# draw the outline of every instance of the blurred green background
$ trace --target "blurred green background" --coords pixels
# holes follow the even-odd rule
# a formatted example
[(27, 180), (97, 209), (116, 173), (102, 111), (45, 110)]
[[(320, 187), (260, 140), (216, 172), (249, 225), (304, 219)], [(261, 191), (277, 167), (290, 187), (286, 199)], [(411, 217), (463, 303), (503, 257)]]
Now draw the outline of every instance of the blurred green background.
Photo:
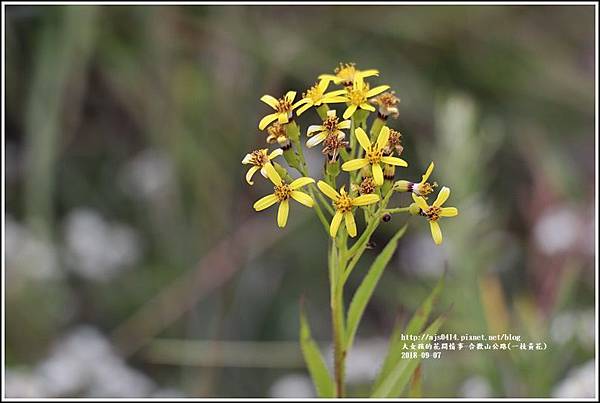
[[(435, 249), (425, 221), (414, 218), (366, 313), (347, 366), (351, 394), (365, 395), (383, 357), (393, 324), (410, 316), (448, 266), (448, 281), (439, 310), (454, 306), (442, 331), (473, 334), (506, 332), (549, 344), (544, 352), (450, 352), (423, 364), (424, 397), (593, 397), (595, 356), (594, 121), (594, 6), (6, 6), (6, 155), (6, 396), (173, 397), (314, 396), (298, 347), (298, 301), (303, 294), (315, 337), (331, 359), (325, 234), (311, 211), (293, 206), (287, 228), (277, 229), (273, 209), (255, 214), (251, 204), (271, 189), (258, 175), (254, 187), (246, 186), (241, 160), (245, 153), (266, 143), (256, 124), (269, 110), (259, 96), (309, 88), (320, 73), (331, 73), (338, 62), (356, 62), (359, 68), (381, 70), (374, 82), (391, 85), (401, 99), (400, 118), (389, 124), (404, 133), (404, 158), (411, 162), (401, 177), (416, 180), (432, 160), (436, 161), (435, 180), (452, 188), (451, 205), (461, 208), (459, 217), (443, 222), (444, 245)], [(377, 230), (375, 253), (407, 217), (397, 217)], [(321, 154), (310, 150), (311, 174), (319, 175)], [(318, 119), (313, 110), (298, 119), (303, 130)], [(357, 286), (367, 261), (352, 274), (350, 289)]]

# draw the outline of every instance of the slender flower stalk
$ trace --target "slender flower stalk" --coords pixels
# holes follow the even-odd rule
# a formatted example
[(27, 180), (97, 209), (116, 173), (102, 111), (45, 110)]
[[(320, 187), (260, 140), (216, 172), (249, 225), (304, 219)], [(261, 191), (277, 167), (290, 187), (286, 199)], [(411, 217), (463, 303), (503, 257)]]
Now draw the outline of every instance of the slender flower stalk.
[(373, 177), (377, 186), (381, 186), (384, 182), (384, 177), (381, 163), (404, 167), (408, 166), (408, 163), (402, 159), (395, 157), (383, 155), (383, 151), (388, 142), (389, 136), (389, 128), (383, 127), (379, 135), (375, 144), (372, 144), (368, 137), (362, 128), (355, 129), (355, 135), (359, 143), (365, 152), (365, 157), (355, 159), (348, 161), (341, 166), (344, 171), (354, 171), (370, 165)]

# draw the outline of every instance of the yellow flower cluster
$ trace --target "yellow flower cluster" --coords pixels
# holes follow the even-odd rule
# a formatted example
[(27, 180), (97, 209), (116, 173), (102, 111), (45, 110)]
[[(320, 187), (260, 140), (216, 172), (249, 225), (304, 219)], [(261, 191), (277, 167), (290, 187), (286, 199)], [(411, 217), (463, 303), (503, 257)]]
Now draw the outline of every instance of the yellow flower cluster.
[[(268, 131), (267, 144), (277, 143), (282, 147), (270, 151), (266, 148), (247, 153), (241, 163), (251, 165), (246, 175), (247, 184), (253, 185), (252, 177), (258, 171), (274, 185), (273, 193), (263, 197), (254, 203), (254, 209), (259, 212), (279, 202), (277, 221), (279, 228), (286, 225), (289, 212), (289, 200), (293, 199), (307, 207), (313, 207), (333, 238), (338, 236), (340, 228), (344, 228), (347, 235), (354, 238), (357, 234), (356, 210), (363, 209), (365, 222), (382, 217), (383, 213), (405, 211), (427, 218), (435, 244), (441, 244), (442, 236), (438, 220), (442, 217), (453, 217), (459, 213), (455, 207), (441, 207), (450, 195), (450, 189), (444, 186), (431, 206), (425, 201), (438, 185), (427, 182), (434, 168), (432, 161), (420, 182), (414, 183), (405, 179), (394, 182), (396, 167), (407, 167), (408, 163), (399, 156), (403, 151), (400, 132), (388, 127), (388, 118), (399, 118), (398, 99), (388, 85), (372, 85), (365, 79), (379, 76), (379, 71), (374, 69), (360, 70), (352, 63), (338, 65), (333, 74), (321, 74), (317, 83), (303, 92), (301, 99), (296, 101), (297, 91), (289, 91), (279, 98), (264, 94), (260, 99), (275, 111), (260, 119), (258, 129)], [(308, 125), (306, 147), (311, 148), (321, 145), (325, 159), (322, 179), (317, 182), (308, 175), (308, 169), (300, 139), (301, 133), (296, 118), (315, 107), (320, 123)], [(411, 192), (414, 201), (409, 207), (386, 209), (393, 192)], [(301, 176), (297, 179), (292, 179), (287, 169), (273, 160), (281, 155)], [(347, 172), (348, 185), (338, 185), (342, 172)], [(338, 112), (330, 107), (336, 104), (345, 104), (344, 108)], [(368, 132), (368, 115), (375, 114)], [(341, 87), (327, 92), (332, 84)], [(331, 199), (330, 204), (319, 192)], [(301, 191), (306, 185), (308, 193)]]

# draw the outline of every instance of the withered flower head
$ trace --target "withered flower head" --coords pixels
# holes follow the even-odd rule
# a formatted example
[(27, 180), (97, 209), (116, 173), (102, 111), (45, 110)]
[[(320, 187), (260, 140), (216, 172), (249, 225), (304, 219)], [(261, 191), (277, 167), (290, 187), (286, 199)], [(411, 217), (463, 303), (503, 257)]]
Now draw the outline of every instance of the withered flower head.
[(386, 92), (370, 100), (371, 103), (379, 106), (378, 113), (379, 117), (385, 120), (389, 116), (396, 119), (399, 115), (398, 109), (396, 105), (400, 102), (399, 98), (395, 96), (395, 91), (389, 91), (391, 92)]

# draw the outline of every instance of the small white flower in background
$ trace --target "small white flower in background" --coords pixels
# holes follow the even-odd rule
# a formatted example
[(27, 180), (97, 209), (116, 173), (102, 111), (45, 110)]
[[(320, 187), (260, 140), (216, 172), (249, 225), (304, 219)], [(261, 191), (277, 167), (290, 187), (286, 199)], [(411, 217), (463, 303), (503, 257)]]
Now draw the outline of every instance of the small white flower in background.
[(303, 374), (289, 374), (279, 378), (270, 386), (269, 394), (271, 398), (312, 398), (316, 397), (313, 385), (310, 378)]
[[(348, 352), (346, 364), (346, 379), (349, 384), (359, 384), (371, 382), (374, 380), (381, 368), (381, 364), (384, 360), (388, 350), (389, 342), (382, 338), (371, 338), (367, 339), (356, 339), (352, 348)], [(326, 363), (331, 373), (333, 373), (333, 362), (332, 358), (334, 354), (333, 346), (331, 344), (323, 355), (326, 359)]]
[[(447, 256), (447, 244), (440, 245), (439, 247), (431, 248), (431, 235), (426, 232), (421, 232), (423, 233), (407, 239), (406, 244), (402, 246), (402, 251), (397, 255), (402, 257), (402, 260), (406, 262), (406, 268), (410, 273), (423, 278), (438, 279), (443, 273)], [(422, 252), (427, 250), (427, 254)]]
[(120, 174), (119, 181), (124, 190), (132, 196), (137, 198), (152, 199), (159, 198), (161, 193), (168, 191), (174, 183), (174, 169), (172, 161), (167, 155), (160, 151), (152, 149), (147, 149), (138, 154), (129, 162), (125, 165)]
[(593, 310), (582, 310), (580, 311), (569, 311), (563, 312), (555, 316), (550, 325), (550, 334), (553, 340), (557, 343), (564, 344), (569, 342), (574, 338), (583, 346), (587, 348), (592, 349), (594, 345), (595, 335), (595, 316)]
[(474, 376), (469, 378), (461, 385), (460, 390), (460, 397), (469, 398), (488, 398), (492, 396), (492, 391), (491, 387), (488, 382), (484, 377), (480, 376)]
[(45, 384), (38, 378), (25, 369), (13, 369), (7, 368), (5, 374), (5, 389), (6, 397), (11, 398), (38, 398), (48, 396), (45, 388)]
[(543, 252), (549, 255), (553, 255), (570, 250), (577, 243), (580, 230), (584, 224), (578, 214), (570, 208), (563, 206), (550, 208), (543, 213), (536, 223), (534, 229), (534, 237), (537, 247)]
[(123, 269), (136, 263), (141, 254), (139, 237), (133, 229), (123, 224), (106, 222), (96, 211), (82, 208), (73, 211), (66, 217), (64, 227), (67, 267), (88, 280), (97, 281), (106, 281), (110, 279)]
[(5, 249), (6, 265), (8, 281), (17, 276), (20, 276), (35, 280), (48, 280), (59, 277), (62, 275), (58, 267), (56, 251), (53, 245), (46, 241), (35, 236), (33, 232), (13, 219), (10, 215), (6, 215), (5, 228)]
[(557, 398), (590, 398), (595, 396), (595, 384), (596, 380), (595, 367), (595, 360), (590, 360), (582, 365), (571, 369), (563, 380), (556, 385), (552, 393), (552, 397)]

